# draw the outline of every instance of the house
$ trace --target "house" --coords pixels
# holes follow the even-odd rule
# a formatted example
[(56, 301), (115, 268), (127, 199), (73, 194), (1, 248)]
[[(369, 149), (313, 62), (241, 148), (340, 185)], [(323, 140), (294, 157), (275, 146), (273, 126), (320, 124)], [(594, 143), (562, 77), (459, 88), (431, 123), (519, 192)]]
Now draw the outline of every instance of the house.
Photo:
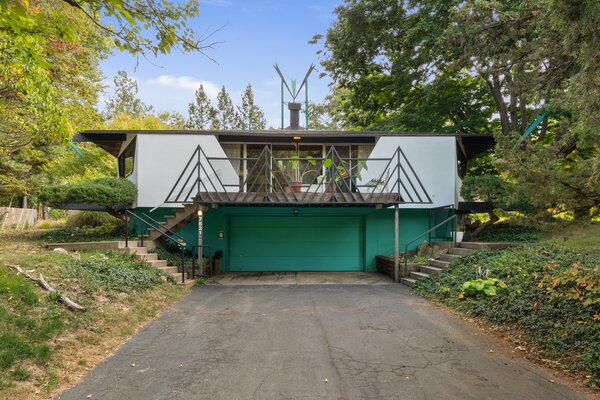
[[(201, 243), (205, 257), (220, 252), (223, 271), (375, 271), (375, 256), (395, 254), (395, 209), (398, 209), (398, 231), (400, 247), (446, 219), (463, 206), (459, 193), (467, 162), (495, 144), (492, 137), (479, 135), (373, 132), (335, 132), (303, 130), (297, 127), (285, 130), (245, 131), (85, 131), (73, 137), (76, 142), (93, 142), (118, 158), (120, 176), (131, 180), (139, 190), (133, 212), (138, 216), (159, 222), (191, 244)], [(448, 223), (429, 233), (411, 245), (416, 246), (424, 239), (448, 239), (452, 233), (452, 224)], [(147, 229), (146, 225), (135, 218), (136, 230)], [(154, 239), (160, 235), (151, 228), (149, 238)]]

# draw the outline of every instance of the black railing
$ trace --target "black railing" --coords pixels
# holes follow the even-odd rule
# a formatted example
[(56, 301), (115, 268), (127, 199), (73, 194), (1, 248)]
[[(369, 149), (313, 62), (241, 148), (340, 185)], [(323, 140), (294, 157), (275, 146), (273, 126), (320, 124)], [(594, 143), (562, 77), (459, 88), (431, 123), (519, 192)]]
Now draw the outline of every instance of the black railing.
[[(332, 145), (324, 157), (275, 157), (267, 144), (257, 157), (208, 157), (200, 146), (196, 148), (166, 198), (165, 203), (236, 204), (253, 204), (336, 205), (356, 205), (431, 204), (432, 200), (417, 174), (399, 146), (390, 158), (371, 158), (341, 157)], [(243, 174), (239, 175), (239, 168), (234, 168), (234, 164), (244, 165)]]
[(451, 222), (452, 223), (451, 234), (453, 247), (456, 243), (456, 223), (457, 215), (455, 214), (441, 222), (422, 233), (410, 241), (405, 244), (404, 253), (404, 260), (403, 277), (407, 277), (408, 273), (408, 252), (409, 246), (416, 242), (416, 241), (429, 234), (433, 231)]
[[(136, 214), (128, 210), (125, 210), (125, 230), (125, 247), (129, 248), (129, 216), (140, 222), (139, 239), (140, 245), (144, 247), (144, 237), (148, 228), (154, 229), (156, 231), (165, 239), (177, 245), (180, 253), (182, 281), (185, 284), (185, 275), (186, 271), (185, 264), (185, 251), (187, 244), (184, 238), (164, 226), (153, 218), (146, 214), (142, 213), (142, 216)], [(194, 273), (197, 253), (196, 252), (196, 246), (191, 245), (192, 261), (192, 278), (196, 278)]]

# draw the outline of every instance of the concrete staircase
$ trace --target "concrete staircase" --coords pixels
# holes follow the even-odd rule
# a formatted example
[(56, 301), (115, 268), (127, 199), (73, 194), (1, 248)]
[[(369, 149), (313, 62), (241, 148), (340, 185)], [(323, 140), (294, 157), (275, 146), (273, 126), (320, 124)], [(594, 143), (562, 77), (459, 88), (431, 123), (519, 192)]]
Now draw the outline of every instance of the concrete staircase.
[(134, 255), (136, 259), (142, 260), (153, 267), (161, 270), (166, 273), (166, 275), (173, 279), (176, 284), (185, 286), (186, 288), (190, 288), (195, 285), (195, 280), (186, 278), (183, 283), (182, 273), (178, 271), (179, 267), (175, 266), (169, 266), (166, 260), (162, 260), (158, 258), (158, 254), (154, 253), (149, 253), (150, 249), (155, 248), (152, 241), (149, 246), (140, 246), (139, 243), (131, 243), (130, 241), (129, 247), (125, 247), (124, 242), (119, 242), (122, 243), (118, 250)]
[(514, 245), (514, 243), (494, 243), (472, 242), (462, 242), (453, 247), (443, 250), (441, 254), (436, 258), (430, 259), (428, 265), (419, 266), (417, 271), (410, 271), (408, 277), (401, 278), (401, 283), (412, 287), (419, 279), (427, 278), (432, 274), (439, 274), (455, 260), (464, 256), (469, 255), (481, 250), (497, 250), (509, 247)]
[[(166, 215), (166, 222), (160, 222), (159, 225), (173, 232), (176, 232), (197, 217), (199, 208), (197, 204), (185, 204), (183, 208), (176, 209), (175, 215)], [(164, 236), (154, 228), (148, 228), (148, 234), (147, 236), (150, 241), (154, 241), (159, 239)]]

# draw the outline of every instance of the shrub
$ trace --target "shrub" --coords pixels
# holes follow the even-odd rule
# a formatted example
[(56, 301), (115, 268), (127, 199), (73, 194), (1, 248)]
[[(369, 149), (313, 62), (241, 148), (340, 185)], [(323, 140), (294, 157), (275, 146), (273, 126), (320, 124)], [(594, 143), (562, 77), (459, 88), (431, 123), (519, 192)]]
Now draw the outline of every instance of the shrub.
[(89, 180), (67, 185), (55, 185), (46, 187), (39, 195), (40, 200), (51, 207), (60, 208), (68, 204), (91, 204), (111, 208), (122, 205), (130, 205), (135, 201), (137, 194), (137, 190), (134, 184), (125, 179), (113, 178), (98, 178), (100, 179)]
[[(486, 242), (533, 242), (541, 240), (541, 230), (532, 226), (525, 226), (515, 225), (505, 222), (499, 222), (490, 226), (475, 239)], [(467, 240), (471, 239), (467, 233)]]
[(91, 227), (111, 226), (115, 228), (122, 228), (122, 221), (106, 212), (88, 211), (78, 211), (80, 212), (71, 213), (67, 220), (67, 226), (72, 228)]
[(150, 288), (162, 282), (163, 272), (150, 266), (145, 262), (137, 260), (130, 255), (111, 253), (107, 255), (102, 254), (79, 260), (68, 260), (65, 266), (65, 277), (76, 277), (83, 280), (84, 287), (89, 291), (93, 292), (99, 287), (107, 291), (122, 292), (131, 292), (143, 290)]
[(481, 279), (476, 279), (465, 282), (461, 287), (461, 293), (458, 298), (470, 297), (474, 297), (483, 294), (487, 296), (496, 296), (498, 288), (502, 289), (507, 287), (505, 283), (498, 279), (494, 278), (489, 278), (483, 279), (479, 278)]
[(113, 225), (103, 225), (96, 227), (70, 228), (63, 228), (50, 230), (40, 235), (40, 239), (45, 242), (52, 243), (79, 242), (113, 240), (124, 240), (123, 226)]
[[(415, 290), (422, 295), (432, 298), (469, 315), (482, 318), (494, 324), (506, 324), (523, 332), (528, 340), (539, 347), (548, 358), (555, 358), (571, 369), (584, 372), (592, 386), (600, 387), (600, 302), (598, 293), (600, 256), (568, 250), (554, 245), (545, 244), (515, 248), (494, 252), (480, 252), (457, 260), (440, 274), (417, 282)], [(500, 279), (508, 285), (494, 296), (461, 297), (463, 282), (482, 279), (490, 276)]]

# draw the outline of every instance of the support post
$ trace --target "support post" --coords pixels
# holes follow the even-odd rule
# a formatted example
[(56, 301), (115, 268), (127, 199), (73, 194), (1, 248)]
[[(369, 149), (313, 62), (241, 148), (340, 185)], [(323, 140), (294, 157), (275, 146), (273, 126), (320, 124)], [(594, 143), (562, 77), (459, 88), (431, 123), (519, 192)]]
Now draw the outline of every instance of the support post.
[(124, 225), (125, 243), (125, 247), (128, 248), (128, 231), (129, 231), (128, 217), (127, 210), (125, 211), (124, 220)]
[(283, 131), (284, 127), (284, 83), (283, 78), (282, 76), (281, 83), (281, 128)]
[(395, 282), (399, 282), (400, 278), (399, 263), (399, 208), (398, 203), (395, 204), (394, 215), (394, 246), (395, 250), (394, 251), (394, 272)]
[(198, 237), (197, 250), (198, 248), (197, 256), (197, 260), (201, 276), (203, 274), (202, 267), (202, 262), (203, 248), (204, 250), (203, 243), (203, 217), (204, 207), (199, 205), (198, 214)]
[(305, 111), (306, 111), (305, 115), (306, 119), (305, 128), (307, 131), (309, 128), (309, 109), (308, 90), (308, 81), (305, 81)]

